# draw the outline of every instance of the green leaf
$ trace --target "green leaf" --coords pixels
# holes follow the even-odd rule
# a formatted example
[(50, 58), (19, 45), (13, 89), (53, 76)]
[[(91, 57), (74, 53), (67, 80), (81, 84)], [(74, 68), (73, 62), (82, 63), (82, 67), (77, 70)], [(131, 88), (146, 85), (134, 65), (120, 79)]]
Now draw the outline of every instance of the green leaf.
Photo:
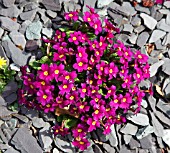
[(99, 92), (98, 93), (104, 96), (106, 95), (104, 94), (102, 89), (101, 89), (97, 91)]
[(57, 122), (62, 122), (63, 118), (63, 115), (59, 115), (61, 116), (57, 116)]
[(61, 27), (63, 28), (59, 28), (60, 31), (65, 32), (69, 30), (69, 28), (65, 27)]
[(38, 61), (34, 61), (28, 64), (32, 67), (32, 68), (36, 70), (40, 70), (41, 68), (41, 63), (38, 62)]
[(7, 107), (14, 112), (18, 110), (18, 103), (16, 102), (14, 103), (12, 103), (12, 104)]
[(49, 62), (49, 60), (48, 56), (44, 56), (40, 59), (40, 63), (43, 64), (47, 62), (48, 60)]
[(77, 123), (78, 119), (74, 118), (70, 118), (64, 121), (66, 122), (64, 124), (65, 128), (69, 128), (74, 127)]
[(78, 26), (79, 28), (80, 22), (75, 22), (73, 25), (73, 29), (77, 30)]

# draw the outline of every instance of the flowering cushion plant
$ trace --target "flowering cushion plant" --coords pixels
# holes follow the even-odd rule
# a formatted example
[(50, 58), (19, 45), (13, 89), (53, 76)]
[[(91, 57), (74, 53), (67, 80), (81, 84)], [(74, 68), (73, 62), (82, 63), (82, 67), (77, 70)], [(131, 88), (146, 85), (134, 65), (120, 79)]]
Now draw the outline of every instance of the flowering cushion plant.
[(78, 11), (65, 13), (65, 19), (69, 22), (68, 26), (57, 30), (53, 39), (47, 39), (43, 40), (47, 43), (47, 54), (43, 56), (40, 60), (35, 61), (28, 66), (22, 67), (23, 88), (19, 90), (19, 103), (24, 105), (29, 108), (33, 108), (46, 112), (44, 113), (53, 112), (57, 115), (57, 124), (53, 128), (55, 135), (60, 135), (64, 136), (69, 133), (70, 133), (74, 136), (73, 145), (83, 150), (87, 148), (90, 144), (87, 138), (87, 133), (91, 132), (97, 128), (103, 128), (103, 133), (107, 134), (111, 132), (110, 128), (112, 124), (119, 124), (126, 121), (125, 115), (130, 108), (131, 110), (133, 105), (137, 105), (133, 110), (136, 114), (140, 109), (141, 101), (145, 94), (143, 90), (140, 89), (139, 84), (142, 80), (149, 78), (149, 70), (148, 57), (139, 51), (133, 52), (130, 48), (125, 46), (121, 41), (114, 41), (114, 34), (120, 31), (115, 26), (105, 18), (103, 26), (98, 14), (96, 14), (93, 8), (88, 7), (90, 12), (86, 12), (81, 16)]

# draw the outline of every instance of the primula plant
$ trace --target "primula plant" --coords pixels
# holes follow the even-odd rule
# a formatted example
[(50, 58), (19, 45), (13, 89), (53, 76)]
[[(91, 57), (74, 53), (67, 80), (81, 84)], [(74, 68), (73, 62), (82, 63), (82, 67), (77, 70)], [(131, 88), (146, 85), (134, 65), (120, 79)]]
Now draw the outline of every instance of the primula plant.
[(111, 132), (110, 125), (126, 122), (126, 114), (129, 109), (135, 113), (136, 113), (140, 110), (142, 98), (144, 97), (145, 91), (141, 90), (139, 85), (142, 80), (149, 78), (149, 70), (148, 57), (139, 51), (133, 52), (130, 48), (125, 46), (121, 41), (114, 41), (114, 37), (115, 33), (119, 33), (119, 29), (114, 26), (108, 19), (105, 19), (103, 25), (98, 15), (93, 8), (88, 7), (90, 12), (85, 12), (83, 15), (76, 11), (74, 12), (65, 13), (65, 18), (68, 22), (68, 26), (60, 28), (56, 31), (53, 39), (46, 39), (44, 40), (47, 45), (47, 52), (40, 60), (36, 60), (28, 66), (22, 67), (22, 72), (23, 86), (19, 91), (19, 103), (28, 107), (44, 111), (45, 113), (52, 112), (56, 114), (57, 124), (53, 127), (54, 135), (59, 135), (64, 136), (71, 133), (74, 138), (73, 145), (84, 151), (90, 144), (87, 138), (87, 134), (93, 131), (97, 128), (102, 128), (105, 135)]
[(7, 61), (4, 59), (5, 58), (0, 56), (0, 95), (3, 91), (3, 90), (9, 81), (12, 80), (14, 75), (15, 75), (15, 71), (9, 69), (7, 65)]

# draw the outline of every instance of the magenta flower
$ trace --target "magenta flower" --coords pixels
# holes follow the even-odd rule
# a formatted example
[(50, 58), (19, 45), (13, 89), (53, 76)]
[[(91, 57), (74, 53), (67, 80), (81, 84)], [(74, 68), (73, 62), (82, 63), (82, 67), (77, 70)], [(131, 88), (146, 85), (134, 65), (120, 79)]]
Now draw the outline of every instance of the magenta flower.
[(97, 71), (98, 69), (98, 74), (101, 75), (102, 75), (107, 64), (103, 61), (101, 61), (101, 63), (96, 65)]
[(78, 72), (82, 72), (83, 70), (87, 70), (87, 66), (86, 62), (87, 60), (83, 58), (77, 58), (77, 63), (73, 64), (73, 68), (77, 70)]
[(100, 100), (102, 96), (100, 94), (96, 94), (95, 96), (90, 102), (91, 105), (94, 106), (98, 103), (99, 103)]
[(111, 127), (110, 129), (111, 125), (108, 123), (106, 123), (105, 126), (103, 133), (103, 134), (107, 135), (107, 134), (111, 133)]
[(112, 99), (109, 104), (110, 104), (110, 106), (115, 108), (116, 110), (119, 106), (121, 101), (121, 98), (124, 97), (120, 94), (121, 95), (116, 96), (118, 95), (114, 95), (113, 101)]
[(86, 48), (84, 47), (78, 46), (77, 49), (78, 53), (76, 54), (76, 58), (82, 58), (80, 59), (84, 58), (87, 62), (88, 54), (86, 52)]
[(87, 124), (89, 125), (88, 132), (90, 132), (94, 130), (96, 130), (97, 127), (100, 127), (100, 122), (98, 121), (93, 120), (95, 119), (89, 118), (88, 117)]
[(100, 107), (101, 108), (95, 108), (93, 113), (92, 114), (94, 120), (97, 121), (101, 119), (102, 119), (103, 115), (104, 117), (105, 108), (102, 104)]
[(79, 136), (77, 137), (76, 137), (74, 141), (72, 143), (76, 148), (77, 146), (80, 150), (84, 150), (88, 148), (87, 147), (91, 144), (90, 143), (86, 138), (82, 138)]
[(53, 56), (53, 60), (54, 62), (57, 61), (65, 61), (66, 59), (65, 53), (62, 49), (62, 51), (58, 51), (58, 53), (54, 52)]
[(63, 108), (67, 106), (68, 106), (69, 102), (68, 100), (64, 100), (63, 98), (59, 97), (57, 97), (56, 100), (55, 105), (59, 107), (59, 108)]
[(37, 96), (37, 98), (38, 102), (42, 104), (44, 106), (49, 103), (50, 103), (51, 100), (53, 100), (52, 93), (51, 92), (47, 90), (43, 91), (44, 90), (39, 90), (37, 93), (38, 98)]
[(140, 68), (136, 68), (136, 73), (133, 74), (133, 78), (138, 82), (136, 83), (140, 83), (143, 79), (143, 74), (141, 69)]
[(56, 125), (53, 127), (54, 135), (58, 135), (58, 134), (62, 136), (64, 136), (68, 134), (70, 132), (68, 130), (70, 129), (66, 128), (65, 128), (58, 125)]
[(63, 52), (61, 51), (66, 52), (68, 51), (66, 47), (67, 45), (67, 43), (65, 42), (61, 42), (63, 43), (55, 43), (57, 44), (53, 45), (53, 48), (59, 52)]
[(87, 102), (79, 102), (75, 104), (77, 105), (75, 106), (77, 106), (80, 113), (84, 113), (89, 111), (90, 107), (90, 105), (89, 107)]
[(62, 42), (63, 42), (66, 36), (66, 33), (64, 32), (62, 32), (58, 30), (57, 29), (54, 37), (54, 41), (57, 42), (55, 41)]
[(149, 72), (150, 67), (148, 63), (142, 68), (143, 74), (143, 78), (147, 79), (148, 78), (150, 77), (150, 70)]
[(79, 37), (79, 33), (75, 31), (76, 32), (74, 32), (70, 34), (70, 39), (69, 37), (68, 41), (74, 43), (76, 45), (80, 44), (79, 43), (78, 39)]
[(49, 103), (45, 105), (43, 109), (45, 113), (51, 112), (55, 112), (54, 111), (56, 107), (53, 103)]
[(110, 97), (110, 96), (114, 96), (116, 92), (116, 86), (113, 85), (109, 88), (106, 89), (108, 90), (106, 96), (105, 97), (106, 99)]
[(131, 88), (129, 87), (133, 84), (132, 79), (132, 75), (129, 75), (125, 76), (123, 80), (124, 80), (124, 83), (122, 84), (122, 88)]
[(88, 96), (92, 98), (96, 96), (96, 93), (98, 93), (99, 87), (100, 86), (91, 86), (89, 90), (88, 88)]
[(120, 32), (119, 28), (116, 28), (112, 23), (107, 20), (109, 19), (106, 19), (104, 20), (105, 24), (105, 30), (108, 32), (114, 32), (114, 31), (118, 33)]
[(87, 34), (81, 33), (79, 30), (79, 34), (78, 38), (79, 42), (84, 43), (88, 41), (89, 41)]
[(144, 54), (143, 53), (142, 55), (140, 51), (137, 51), (135, 55), (135, 57), (140, 64), (143, 64), (147, 62), (148, 60), (148, 56)]
[(81, 88), (79, 90), (81, 99), (82, 98), (84, 98), (86, 96), (87, 92), (87, 88), (85, 83), (81, 83)]
[(64, 95), (65, 93), (69, 93), (72, 88), (74, 85), (71, 83), (66, 82), (68, 81), (62, 81), (64, 82), (60, 85), (59, 86), (59, 90), (60, 88), (59, 94)]
[(66, 20), (71, 21), (69, 20), (77, 21), (78, 19), (78, 12), (74, 11), (70, 11), (69, 13), (65, 13), (64, 15)]
[(78, 93), (79, 92), (74, 91), (74, 92), (66, 94), (66, 96), (65, 97), (69, 100), (72, 105), (73, 102), (77, 102), (79, 100)]
[(121, 66), (121, 71), (119, 72), (119, 76), (122, 77), (123, 77), (127, 76), (128, 72), (128, 68), (125, 66)]
[(84, 132), (88, 130), (88, 129), (85, 124), (79, 123), (76, 127), (76, 128), (72, 130), (73, 136), (76, 137), (80, 136), (80, 138), (82, 138), (86, 136), (86, 132)]
[(131, 59), (133, 55), (132, 50), (131, 52), (130, 48), (126, 48), (126, 49), (123, 54), (123, 56), (127, 61), (131, 61)]
[(124, 109), (128, 109), (130, 105), (132, 102), (132, 98), (129, 93), (126, 93), (126, 95), (122, 97), (121, 102), (119, 107)]
[(57, 79), (60, 81), (64, 81), (65, 80), (73, 83), (75, 78), (77, 77), (77, 75), (76, 71), (68, 72), (67, 71), (63, 71), (62, 75)]
[(98, 45), (100, 45), (97, 47), (101, 49), (99, 50), (105, 50), (108, 45), (107, 44), (106, 42), (105, 44), (106, 41), (104, 37), (100, 36), (100, 41)]
[(102, 33), (102, 25), (100, 20), (96, 20), (95, 22), (91, 24), (91, 27), (93, 27), (95, 31), (95, 34), (98, 35), (101, 31)]

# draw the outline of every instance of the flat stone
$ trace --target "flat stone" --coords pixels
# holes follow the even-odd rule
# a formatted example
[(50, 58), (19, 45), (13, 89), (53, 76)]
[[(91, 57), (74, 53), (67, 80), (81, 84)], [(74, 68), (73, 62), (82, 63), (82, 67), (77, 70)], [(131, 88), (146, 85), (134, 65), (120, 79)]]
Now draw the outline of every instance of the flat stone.
[(145, 126), (149, 125), (149, 120), (148, 116), (144, 114), (138, 113), (138, 114), (127, 117), (127, 119), (138, 125)]
[(0, 40), (2, 36), (4, 32), (4, 31), (1, 27), (0, 30)]
[(37, 128), (41, 128), (45, 126), (45, 123), (42, 118), (35, 117), (32, 119), (33, 125), (33, 126)]
[(1, 9), (0, 11), (0, 15), (7, 17), (13, 18), (17, 18), (18, 16), (21, 12), (21, 9), (20, 11), (16, 5), (14, 5), (6, 9)]
[(131, 149), (135, 149), (140, 147), (140, 143), (136, 140), (133, 138), (132, 138), (129, 144), (130, 148)]
[(21, 25), (21, 28), (19, 30), (20, 33), (25, 34), (25, 33), (27, 26), (31, 24), (32, 22), (28, 20), (24, 21)]
[(85, 6), (87, 5), (93, 8), (95, 7), (96, 1), (96, 0), (91, 1), (87, 0), (83, 0), (84, 5), (83, 6), (83, 12), (90, 10)]
[(138, 36), (137, 34), (133, 33), (132, 33), (129, 38), (130, 43), (135, 44), (136, 44), (136, 43)]
[(92, 145), (94, 146), (94, 149), (93, 149), (95, 153), (103, 153), (99, 146), (96, 144)]
[(160, 99), (159, 100), (157, 104), (157, 107), (163, 112), (170, 118), (170, 105), (164, 102)]
[(2, 0), (3, 5), (6, 7), (12, 7), (10, 6), (14, 5), (15, 0)]
[(94, 152), (92, 147), (88, 147), (87, 149), (82, 152), (83, 153), (94, 153)]
[(170, 13), (170, 11), (167, 9), (159, 9), (159, 12), (162, 14), (168, 15), (166, 14)]
[(130, 24), (124, 24), (124, 26), (123, 31), (131, 33), (133, 32), (133, 26)]
[(127, 134), (123, 135), (123, 138), (125, 142), (125, 144), (129, 144), (130, 141), (132, 137), (132, 135), (125, 135)]
[(161, 137), (163, 135), (163, 131), (164, 129), (162, 125), (151, 111), (149, 111), (152, 119), (151, 122), (154, 128), (154, 132), (156, 136)]
[(137, 139), (141, 139), (145, 137), (154, 132), (154, 127), (149, 125), (143, 128), (139, 129), (136, 135)]
[(42, 23), (39, 21), (35, 22), (34, 22), (29, 25), (26, 30), (26, 36), (28, 40), (39, 39), (41, 38), (41, 34), (40, 34), (42, 27)]
[(125, 134), (134, 135), (135, 135), (138, 129), (138, 127), (132, 124), (128, 123), (126, 125), (120, 129), (120, 132)]
[(67, 1), (69, 2), (64, 2), (64, 11), (67, 12), (79, 10), (81, 10), (81, 6), (78, 4), (77, 4), (73, 1)]
[(24, 49), (26, 44), (26, 41), (24, 35), (19, 32), (15, 31), (12, 31), (9, 35), (9, 36), (14, 43), (15, 45), (23, 47), (21, 48)]
[(125, 147), (121, 147), (119, 153), (130, 153), (132, 152)]
[(25, 51), (32, 51), (37, 50), (39, 46), (37, 41), (35, 40), (28, 40), (26, 43), (25, 49), (27, 50)]
[(109, 153), (115, 153), (115, 149), (108, 144), (107, 143), (103, 143), (103, 148)]
[(140, 15), (141, 17), (144, 21), (145, 26), (147, 27), (151, 30), (153, 30), (157, 24), (157, 21), (155, 19), (148, 15), (144, 13), (141, 13)]
[(30, 11), (36, 9), (38, 6), (38, 4), (34, 2), (31, 2), (27, 3), (24, 7), (24, 11)]
[(20, 66), (22, 66), (26, 65), (27, 62), (29, 57), (30, 57), (30, 54), (23, 52), (17, 47), (9, 40), (7, 41), (3, 41), (2, 44), (5, 49), (6, 53), (7, 51), (7, 56), (13, 60), (13, 62)]
[(20, 26), (18, 23), (7, 17), (0, 17), (0, 21), (1, 25), (2, 28), (9, 31), (18, 30)]
[(130, 2), (123, 2), (122, 6), (117, 8), (119, 11), (124, 13), (124, 15), (130, 16), (134, 16), (137, 12), (131, 4)]
[(51, 29), (47, 28), (43, 28), (42, 30), (42, 34), (44, 34), (47, 38), (51, 38), (53, 33), (53, 30), (50, 28)]
[(170, 69), (169, 65), (170, 63), (170, 59), (169, 58), (165, 58), (164, 60), (164, 64), (162, 66), (162, 71), (168, 75), (170, 75)]
[(0, 106), (0, 118), (2, 118), (8, 116), (9, 116), (14, 113), (15, 112), (13, 112), (9, 110), (4, 106)]
[(16, 148), (22, 152), (23, 153), (31, 152), (34, 153), (43, 153), (42, 149), (41, 148), (38, 144), (35, 138), (36, 137), (33, 137), (30, 133), (27, 128), (19, 128), (18, 130), (12, 139), (11, 142), (15, 147)]
[(161, 30), (154, 30), (152, 33), (151, 38), (150, 36), (149, 43), (157, 42), (156, 41), (162, 38), (166, 35), (166, 32), (165, 32)]
[(149, 152), (145, 149), (139, 149), (139, 153), (147, 153)]
[(24, 12), (20, 14), (21, 21), (22, 20), (24, 21), (27, 20), (33, 21), (35, 17), (36, 13), (36, 10), (32, 10), (30, 11)]
[(49, 10), (46, 11), (46, 12), (48, 16), (52, 17), (50, 18), (55, 18), (57, 15), (57, 13), (53, 11)]
[(149, 68), (150, 73), (150, 77), (153, 77), (157, 72), (158, 68), (164, 64), (164, 61), (162, 60), (159, 61), (150, 66), (150, 70)]
[(141, 105), (143, 108), (147, 108), (148, 106), (148, 102), (147, 104), (146, 100), (142, 99)]
[(137, 41), (137, 45), (141, 47), (145, 45), (149, 37), (149, 33), (147, 32), (142, 32), (138, 37)]
[(162, 123), (169, 127), (170, 127), (170, 118), (166, 117), (164, 114), (159, 111), (156, 111), (155, 114), (159, 119)]
[(56, 148), (54, 148), (53, 151), (53, 153), (60, 153), (58, 149)]
[[(161, 39), (157, 40), (155, 43), (156, 49), (161, 50), (167, 49), (166, 48), (164, 44), (162, 46), (162, 42)], [(167, 34), (164, 38), (163, 43), (165, 41), (166, 44), (167, 42), (166, 38), (167, 40)], [(170, 34), (168, 38), (170, 39)]]
[(139, 27), (141, 24), (141, 17), (140, 19), (139, 15), (135, 15), (132, 19), (131, 24), (136, 27)]
[(161, 19), (157, 24), (157, 29), (158, 29), (162, 30), (166, 32), (170, 32), (170, 25), (166, 24), (166, 20), (165, 19)]
[(11, 147), (4, 152), (5, 153), (20, 153), (18, 151)]
[(103, 130), (101, 129), (97, 129), (96, 132), (97, 132), (97, 136), (98, 136), (100, 141), (103, 142), (109, 141), (107, 140), (109, 139), (108, 135), (104, 135), (103, 132)]
[(168, 13), (166, 17), (166, 21), (165, 19), (166, 24), (170, 25), (170, 13)]
[(162, 19), (163, 15), (163, 14), (159, 12), (157, 7), (153, 6), (153, 8), (152, 6), (150, 10), (151, 14), (151, 18), (152, 17), (158, 21), (160, 21)]
[(74, 153), (75, 151), (75, 147), (72, 147), (70, 143), (68, 142), (62, 137), (58, 135), (58, 136), (55, 137), (54, 141), (56, 146), (64, 152), (70, 153)]
[(17, 99), (17, 94), (16, 93), (12, 93), (12, 94), (6, 97), (5, 100), (8, 105), (16, 101)]
[(150, 11), (149, 8), (141, 6), (142, 5), (136, 5), (135, 8), (137, 11), (145, 13), (149, 15), (150, 15)]
[(38, 12), (40, 15), (40, 17), (44, 24), (46, 24), (49, 20), (50, 19), (46, 16), (45, 11), (47, 10), (43, 9), (39, 9)]
[(152, 146), (152, 137), (153, 136), (149, 135), (145, 137), (140, 140), (141, 148), (144, 149), (150, 149)]
[(170, 129), (167, 129), (163, 131), (163, 134), (162, 138), (165, 143), (170, 147)]
[(141, 26), (134, 28), (134, 32), (138, 34), (145, 30), (145, 26), (141, 25)]
[(28, 123), (29, 120), (28, 119), (26, 116), (18, 114), (13, 114), (13, 116), (14, 116), (20, 120), (21, 121), (25, 123)]
[(0, 106), (6, 106), (7, 104), (2, 96), (0, 94)]
[(60, 5), (58, 0), (53, 1), (55, 0), (48, 0), (48, 1), (46, 0), (42, 0), (41, 5), (42, 3), (44, 7), (48, 10), (56, 11), (60, 11), (61, 9)]
[(118, 140), (116, 134), (115, 128), (113, 124), (111, 127), (111, 133), (107, 136), (109, 136), (109, 140), (110, 144), (112, 147), (116, 147), (118, 144)]
[(102, 1), (104, 0), (98, 0), (97, 2), (97, 6), (98, 8), (102, 8), (110, 4), (113, 0), (108, 0)]
[(170, 1), (166, 1), (162, 4), (167, 8), (170, 8)]
[(170, 33), (167, 33), (166, 37), (165, 35), (163, 42), (162, 40), (162, 44), (164, 47), (168, 45), (170, 41)]

